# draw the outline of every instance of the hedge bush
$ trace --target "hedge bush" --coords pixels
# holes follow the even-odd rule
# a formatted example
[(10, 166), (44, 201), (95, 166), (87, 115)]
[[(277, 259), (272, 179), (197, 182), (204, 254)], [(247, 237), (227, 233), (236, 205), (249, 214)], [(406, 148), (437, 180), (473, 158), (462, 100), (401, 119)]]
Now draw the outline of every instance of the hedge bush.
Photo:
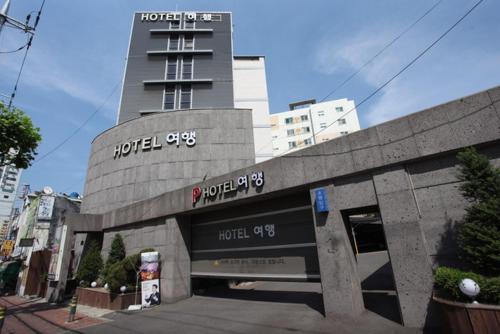
[(151, 248), (147, 248), (140, 251), (140, 253), (134, 254), (127, 257), (116, 263), (112, 264), (104, 277), (104, 281), (108, 283), (110, 291), (114, 293), (120, 293), (120, 287), (124, 285), (127, 286), (127, 291), (134, 291), (137, 277), (137, 270), (139, 270), (141, 262), (140, 254), (144, 252), (151, 252), (155, 250)]
[(79, 266), (77, 274), (77, 281), (82, 282), (81, 286), (89, 286), (91, 282), (95, 281), (98, 277), (103, 265), (103, 261), (101, 257), (99, 244), (94, 239), (90, 243), (89, 248), (83, 257)]
[(436, 270), (435, 279), (435, 283), (438, 296), (443, 298), (465, 302), (471, 302), (471, 299), (462, 293), (459, 288), (459, 284), (463, 279), (468, 278), (474, 280), (480, 286), (480, 293), (476, 296), (476, 300), (481, 303), (490, 304), (500, 304), (500, 277), (487, 277), (471, 272), (467, 272), (452, 268), (444, 267), (440, 267)]
[(102, 274), (102, 278), (106, 281), (107, 276), (108, 278), (109, 271), (112, 265), (119, 262), (124, 259), (126, 254), (125, 251), (125, 246), (121, 236), (118, 232), (114, 237), (111, 246)]

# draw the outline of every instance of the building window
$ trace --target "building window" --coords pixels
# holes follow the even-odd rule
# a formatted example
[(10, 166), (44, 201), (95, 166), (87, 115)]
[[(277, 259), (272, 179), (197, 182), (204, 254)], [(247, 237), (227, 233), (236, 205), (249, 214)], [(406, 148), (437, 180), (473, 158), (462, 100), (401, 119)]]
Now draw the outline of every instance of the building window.
[(306, 139), (304, 141), (305, 146), (306, 145), (311, 145), (312, 143), (312, 139), (310, 138)]
[(324, 116), (325, 115), (324, 111), (318, 111), (318, 116)]
[(184, 50), (193, 50), (194, 48), (194, 39), (193, 34), (185, 34), (184, 37)]
[(310, 131), (310, 127), (308, 126), (304, 127), (303, 128), (303, 132), (305, 133), (309, 133)]
[(287, 117), (289, 118), (285, 118), (285, 124), (293, 124), (293, 117)]
[(178, 50), (179, 48), (179, 35), (177, 34), (171, 34), (169, 40), (169, 50), (174, 51)]
[(338, 118), (338, 123), (339, 125), (343, 125), (346, 124), (346, 120), (344, 118), (340, 118), (339, 120)]
[(195, 21), (194, 20), (192, 21), (185, 21), (184, 26), (185, 29), (194, 29), (195, 25)]
[(175, 86), (172, 85), (171, 87), (170, 85), (165, 87), (164, 104), (164, 110), (174, 110), (175, 104)]
[(192, 73), (193, 57), (191, 56), (185, 56), (183, 57), (182, 74), (182, 79), (192, 79)]
[(337, 112), (343, 112), (343, 107), (336, 107), (335, 110)]
[(320, 123), (320, 127), (321, 129), (325, 129), (327, 127), (326, 124), (327, 123)]
[(301, 121), (307, 121), (308, 119), (308, 115), (301, 115)]
[(173, 56), (169, 56), (168, 58), (167, 65), (167, 80), (174, 80), (176, 79), (177, 67), (177, 57)]
[(341, 131), (340, 134), (343, 135), (347, 135), (348, 133), (348, 131)]
[(291, 141), (293, 142), (288, 142), (289, 146), (289, 150), (290, 149), (297, 147), (297, 145), (295, 141)]
[(182, 85), (181, 90), (181, 95), (180, 108), (183, 109), (190, 109), (191, 107), (191, 85)]
[(295, 134), (293, 129), (288, 129), (287, 132), (287, 136), (294, 136)]
[(170, 29), (180, 29), (180, 22), (178, 21), (171, 21), (170, 24)]

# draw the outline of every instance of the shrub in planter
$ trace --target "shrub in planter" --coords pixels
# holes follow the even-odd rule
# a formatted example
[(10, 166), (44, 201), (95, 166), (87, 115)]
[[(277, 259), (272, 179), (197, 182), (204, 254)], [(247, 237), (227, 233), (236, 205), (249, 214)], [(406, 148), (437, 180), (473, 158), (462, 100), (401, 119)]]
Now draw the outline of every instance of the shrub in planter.
[(462, 279), (467, 278), (474, 280), (480, 286), (480, 293), (477, 297), (478, 301), (484, 303), (499, 304), (500, 298), (500, 169), (492, 166), (487, 157), (478, 153), (473, 147), (460, 151), (457, 156), (460, 163), (458, 179), (462, 182), (459, 189), (464, 197), (470, 202), (471, 206), (467, 208), (463, 223), (457, 226), (457, 240), (461, 257), (472, 271), (467, 272), (451, 268), (441, 267), (436, 270), (435, 281), (438, 292), (441, 297), (447, 298), (458, 301), (470, 302), (470, 299), (463, 295), (458, 286)]
[(77, 276), (78, 283), (79, 282), (83, 281), (82, 286), (89, 287), (90, 283), (94, 281), (98, 278), (99, 274), (102, 269), (103, 263), (100, 252), (100, 248), (96, 240), (91, 240), (89, 248), (86, 253), (82, 259), (78, 269)]
[(124, 285), (127, 286), (127, 291), (134, 291), (137, 277), (137, 271), (139, 270), (141, 262), (140, 253), (154, 251), (154, 249), (148, 249), (143, 250), (139, 253), (131, 255), (111, 265), (105, 277), (105, 281), (109, 284), (110, 291), (116, 293), (120, 293), (120, 287)]
[(121, 236), (118, 232), (114, 237), (111, 246), (106, 263), (105, 264), (102, 274), (103, 279), (105, 281), (111, 266), (116, 263), (119, 262), (125, 258), (125, 246)]
[(120, 286), (126, 285), (127, 279), (127, 273), (125, 269), (122, 260), (109, 266), (107, 274), (105, 278), (109, 286), (109, 290), (114, 293), (120, 293)]
[(452, 268), (441, 267), (436, 270), (435, 279), (438, 297), (469, 303), (471, 300), (460, 291), (459, 284), (463, 279), (468, 278), (474, 280), (480, 287), (480, 293), (476, 296), (476, 300), (481, 303), (492, 304), (500, 304), (500, 277), (493, 277), (489, 278), (472, 272), (467, 272)]
[(466, 210), (464, 221), (458, 228), (458, 244), (461, 251), (461, 257), (476, 271), (488, 276), (500, 276), (500, 169), (492, 166), (487, 157), (478, 153), (474, 148), (467, 148), (456, 156), (460, 162), (459, 180), (463, 182), (460, 187), (462, 194), (472, 205)]

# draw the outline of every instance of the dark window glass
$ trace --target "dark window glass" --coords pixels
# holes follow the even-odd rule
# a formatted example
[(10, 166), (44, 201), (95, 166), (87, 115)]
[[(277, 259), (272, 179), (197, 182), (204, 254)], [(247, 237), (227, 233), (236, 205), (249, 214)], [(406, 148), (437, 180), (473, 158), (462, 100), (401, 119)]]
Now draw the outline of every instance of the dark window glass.
[(176, 34), (172, 34), (170, 37), (169, 50), (178, 50), (179, 39), (179, 35)]
[(178, 21), (171, 21), (170, 24), (170, 29), (179, 29), (180, 27), (180, 22)]
[(185, 79), (191, 79), (192, 77), (192, 68), (193, 60), (192, 56), (184, 56), (183, 61), (183, 67), (182, 78)]
[(185, 21), (185, 29), (194, 29), (194, 21)]
[(181, 90), (181, 99), (180, 108), (183, 109), (187, 109), (191, 108), (191, 85), (182, 85)]
[(175, 105), (175, 87), (173, 86), (166, 86), (165, 90), (164, 107), (165, 110), (173, 110)]
[(168, 57), (167, 74), (167, 79), (170, 80), (174, 80), (176, 79), (177, 65), (177, 57)]
[(184, 49), (187, 50), (193, 50), (194, 46), (193, 34), (185, 34), (184, 37)]

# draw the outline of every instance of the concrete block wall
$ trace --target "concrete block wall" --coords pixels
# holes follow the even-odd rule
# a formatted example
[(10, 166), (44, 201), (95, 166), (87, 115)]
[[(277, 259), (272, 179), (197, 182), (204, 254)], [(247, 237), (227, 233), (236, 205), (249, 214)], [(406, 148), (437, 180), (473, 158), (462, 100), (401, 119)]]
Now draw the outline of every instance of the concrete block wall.
[[(81, 213), (103, 213), (112, 209), (155, 196), (212, 177), (254, 164), (255, 158), (253, 140), (252, 117), (251, 110), (237, 109), (226, 110), (188, 110), (156, 114), (135, 119), (121, 124), (101, 134), (92, 142), (82, 207)], [(114, 146), (147, 136), (157, 136), (162, 145), (162, 149), (133, 152), (124, 157), (114, 158)], [(196, 130), (196, 145), (190, 148), (181, 142), (180, 146), (166, 144), (165, 136), (170, 132), (179, 132)]]

